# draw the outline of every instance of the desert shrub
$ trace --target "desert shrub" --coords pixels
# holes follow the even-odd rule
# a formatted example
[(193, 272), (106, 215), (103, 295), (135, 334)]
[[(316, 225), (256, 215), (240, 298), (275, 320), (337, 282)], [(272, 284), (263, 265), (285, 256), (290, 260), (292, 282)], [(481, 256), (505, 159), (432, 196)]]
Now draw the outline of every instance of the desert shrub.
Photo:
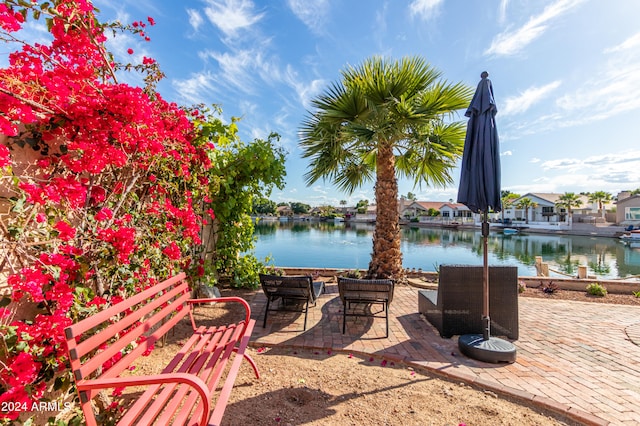
[(348, 278), (360, 279), (362, 276), (360, 270), (356, 269), (352, 270), (351, 270), (340, 273), (340, 276)]
[(588, 294), (596, 296), (602, 297), (606, 296), (607, 292), (606, 288), (600, 284), (598, 283), (592, 283), (588, 285), (587, 284), (586, 290)]

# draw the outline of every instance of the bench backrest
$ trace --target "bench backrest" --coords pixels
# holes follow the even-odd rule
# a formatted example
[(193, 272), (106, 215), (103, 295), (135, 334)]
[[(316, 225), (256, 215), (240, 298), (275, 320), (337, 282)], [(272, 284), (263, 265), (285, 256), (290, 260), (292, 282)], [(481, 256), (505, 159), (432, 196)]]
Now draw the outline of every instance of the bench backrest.
[(292, 298), (315, 301), (315, 294), (313, 290), (313, 278), (309, 275), (287, 276), (283, 276), (264, 274), (260, 274), (259, 279), (264, 293), (269, 297), (279, 297)]
[[(66, 342), (69, 351), (71, 367), (76, 380), (86, 379), (93, 375), (104, 377), (116, 377), (146, 351), (152, 349), (154, 344), (191, 310), (186, 301), (192, 297), (184, 272), (174, 277), (151, 287), (65, 329)], [(121, 356), (121, 351), (131, 345), (135, 347), (128, 353)]]
[(361, 279), (342, 277), (338, 277), (338, 286), (340, 298), (344, 302), (345, 297), (350, 299), (365, 300), (391, 303), (393, 299), (394, 287), (394, 281), (390, 279)]

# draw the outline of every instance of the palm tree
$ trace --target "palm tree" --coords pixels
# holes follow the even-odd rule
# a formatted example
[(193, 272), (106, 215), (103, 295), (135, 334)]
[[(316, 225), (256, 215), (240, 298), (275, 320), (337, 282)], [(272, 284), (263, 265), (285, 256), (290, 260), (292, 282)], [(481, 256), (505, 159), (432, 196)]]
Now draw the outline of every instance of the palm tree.
[(596, 191), (596, 192), (588, 194), (589, 198), (588, 201), (591, 203), (598, 203), (598, 207), (601, 217), (605, 217), (604, 203), (608, 202), (612, 200), (612, 196), (610, 193), (603, 191)]
[(516, 208), (525, 210), (525, 223), (529, 224), (529, 216), (528, 214), (529, 208), (534, 208), (538, 206), (538, 204), (529, 198), (527, 197), (522, 199), (517, 203)]
[(451, 171), (462, 154), (465, 131), (464, 123), (452, 121), (454, 112), (468, 106), (473, 91), (462, 83), (452, 84), (440, 80), (440, 73), (419, 57), (409, 57), (396, 61), (375, 57), (366, 60), (357, 67), (349, 66), (341, 72), (342, 79), (312, 101), (316, 111), (309, 114), (301, 128), (301, 146), (304, 158), (310, 158), (309, 171), (304, 175), (308, 186), (321, 179), (328, 179), (341, 190), (351, 193), (366, 183), (375, 181), (376, 223), (373, 239), (373, 251), (368, 271), (368, 277), (405, 279), (402, 261), (398, 207), (398, 187), (396, 174), (413, 178), (416, 185), (445, 185), (452, 182)]
[(567, 210), (569, 226), (572, 222), (572, 207), (580, 207), (582, 203), (580, 196), (572, 192), (566, 192), (559, 197), (555, 204), (558, 207), (564, 208)]
[(506, 210), (512, 207), (516, 199), (521, 196), (512, 192), (507, 190), (501, 190), (501, 200), (502, 208), (501, 213), (502, 223), (505, 224), (505, 219), (504, 215)]

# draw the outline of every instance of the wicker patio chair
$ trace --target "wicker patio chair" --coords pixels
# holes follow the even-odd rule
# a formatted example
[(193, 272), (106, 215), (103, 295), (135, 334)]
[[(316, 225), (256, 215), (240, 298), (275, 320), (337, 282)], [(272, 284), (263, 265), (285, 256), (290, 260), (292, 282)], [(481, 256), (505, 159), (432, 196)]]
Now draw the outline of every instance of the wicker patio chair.
[[(482, 333), (483, 267), (467, 265), (441, 265), (439, 269), (439, 279), (438, 290), (419, 290), (419, 312), (424, 315), (430, 323), (436, 327), (442, 337), (450, 338), (454, 335), (458, 335)], [(517, 340), (519, 336), (518, 315), (518, 286), (517, 267), (505, 266), (489, 266), (489, 311), (491, 322), (491, 334)]]
[[(313, 281), (312, 277), (307, 275), (293, 276), (280, 276), (276, 275), (260, 274), (259, 277), (262, 289), (267, 298), (267, 302), (263, 322), (263, 328), (266, 327), (267, 318), (269, 311), (280, 310), (287, 310), (300, 312), (304, 312), (304, 330), (306, 330), (308, 312), (310, 305), (315, 306), (317, 299), (324, 291), (325, 283), (322, 281)], [(280, 306), (275, 309), (270, 309), (272, 302), (281, 301)], [(291, 301), (298, 302), (294, 304), (290, 304)]]
[[(394, 281), (389, 279), (359, 279), (342, 277), (338, 277), (338, 283), (339, 295), (343, 305), (343, 335), (346, 330), (346, 317), (381, 317), (380, 313), (383, 313), (386, 321), (386, 335), (388, 338), (389, 332), (389, 306), (393, 300), (394, 286)], [(376, 305), (378, 304), (382, 306), (382, 312), (371, 312), (371, 305)], [(352, 305), (363, 305), (369, 305), (362, 309), (353, 309)]]

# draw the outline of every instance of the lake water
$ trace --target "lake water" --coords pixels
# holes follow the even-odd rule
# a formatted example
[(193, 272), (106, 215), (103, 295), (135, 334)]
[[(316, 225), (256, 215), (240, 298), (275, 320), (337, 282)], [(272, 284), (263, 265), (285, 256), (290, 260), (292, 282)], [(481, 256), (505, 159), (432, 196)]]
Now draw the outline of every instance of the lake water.
[[(488, 240), (490, 265), (516, 265), (520, 276), (536, 276), (535, 259), (539, 255), (548, 263), (553, 275), (560, 276), (566, 275), (577, 276), (578, 266), (588, 266), (588, 273), (603, 278), (620, 278), (640, 274), (640, 250), (630, 248), (614, 238), (577, 236), (562, 236), (538, 234), (506, 236), (492, 230)], [(362, 223), (298, 222), (261, 221), (256, 227), (255, 232), (257, 239), (255, 254), (260, 259), (270, 256), (274, 266), (289, 267), (356, 269), (367, 269), (372, 251), (372, 240), (374, 225)], [(482, 238), (480, 230), (458, 230), (434, 228), (402, 227), (401, 243), (404, 267), (434, 272), (440, 264), (459, 264), (482, 265)]]

